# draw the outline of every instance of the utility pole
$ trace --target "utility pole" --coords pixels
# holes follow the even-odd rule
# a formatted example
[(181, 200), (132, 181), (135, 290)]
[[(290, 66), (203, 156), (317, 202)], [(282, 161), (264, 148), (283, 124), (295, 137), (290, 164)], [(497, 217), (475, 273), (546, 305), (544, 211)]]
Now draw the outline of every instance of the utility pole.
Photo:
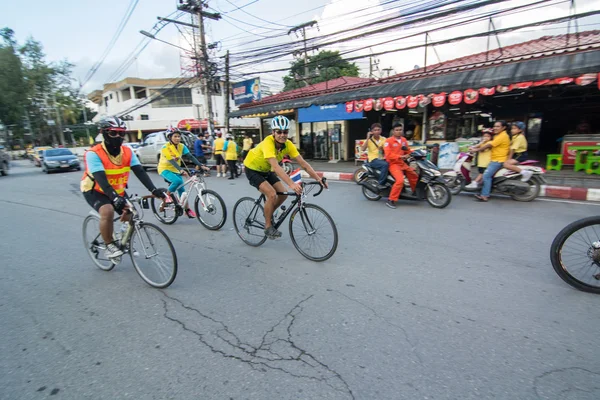
[(302, 31), (302, 37), (304, 49), (304, 74), (305, 82), (307, 86), (309, 85), (308, 76), (309, 78), (308, 58), (306, 40), (306, 28), (311, 27), (317, 24), (317, 21), (313, 20), (303, 24), (296, 26), (292, 28), (288, 31), (288, 35), (293, 32), (296, 33), (300, 30)]
[(60, 114), (60, 110), (57, 103), (56, 99), (56, 95), (53, 93), (54, 108), (56, 113), (57, 121), (59, 136), (59, 143), (64, 146), (65, 146), (65, 141), (61, 118)]
[(207, 112), (207, 126), (209, 134), (213, 135), (213, 117), (211, 89), (209, 82), (209, 63), (205, 37), (204, 24), (203, 18), (205, 17), (216, 20), (221, 18), (220, 14), (216, 13), (209, 13), (202, 11), (204, 4), (203, 0), (179, 0), (180, 5), (178, 7), (179, 10), (198, 15), (199, 23), (200, 49), (200, 56), (202, 64), (202, 86), (204, 90), (204, 94)]
[[(85, 103), (85, 97), (82, 92), (82, 108), (84, 120), (85, 129), (86, 131), (87, 141), (86, 146), (90, 144), (90, 137), (89, 128), (87, 124), (87, 113)], [(80, 94), (81, 92), (82, 86), (81, 81), (79, 81), (80, 89)]]
[(225, 86), (224, 90), (225, 104), (225, 128), (228, 133), (229, 131), (229, 115), (230, 101), (229, 97), (230, 93), (230, 88), (229, 65), (229, 50), (227, 50), (225, 58)]

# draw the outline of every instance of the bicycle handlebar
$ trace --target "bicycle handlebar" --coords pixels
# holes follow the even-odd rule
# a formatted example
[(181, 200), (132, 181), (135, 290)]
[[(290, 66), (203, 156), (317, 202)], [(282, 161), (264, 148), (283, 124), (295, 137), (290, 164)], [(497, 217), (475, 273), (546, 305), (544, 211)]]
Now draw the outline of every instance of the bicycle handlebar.
[[(306, 186), (315, 185), (319, 185), (320, 187), (319, 191), (312, 196), (315, 197), (319, 195), (320, 195), (324, 188), (325, 187), (318, 182), (317, 181), (313, 181), (313, 182), (306, 183), (302, 183), (303, 188)], [(277, 192), (278, 195), (282, 195), (299, 196), (296, 192), (292, 191), (287, 191), (289, 192)], [(322, 181), (324, 183), (326, 182), (326, 178), (324, 177), (323, 176)]]

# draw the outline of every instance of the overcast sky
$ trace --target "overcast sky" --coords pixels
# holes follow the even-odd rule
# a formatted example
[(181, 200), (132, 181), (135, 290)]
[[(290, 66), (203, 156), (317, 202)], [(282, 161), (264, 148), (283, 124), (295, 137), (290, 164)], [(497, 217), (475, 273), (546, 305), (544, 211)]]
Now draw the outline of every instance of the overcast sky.
[[(319, 20), (319, 30), (308, 30), (311, 37), (367, 24), (374, 19), (397, 15), (397, 6), (416, 2), (403, 0), (382, 6), (383, 0), (314, 0), (292, 1), (270, 0), (209, 0), (208, 4), (215, 10), (223, 12), (223, 19), (206, 23), (209, 42), (221, 41), (220, 48), (212, 54), (215, 60), (229, 48), (233, 54), (244, 49), (275, 43), (284, 43), (298, 40), (294, 35), (286, 36), (289, 27), (314, 19)], [(30, 0), (26, 1), (0, 0), (0, 27), (8, 26), (14, 30), (20, 43), (30, 36), (42, 42), (49, 60), (67, 59), (75, 64), (75, 77), (83, 80), (90, 69), (103, 53), (130, 4), (130, 0), (105, 0), (101, 1), (79, 0)], [(176, 10), (177, 0), (139, 0), (130, 20), (99, 70), (84, 88), (85, 93), (100, 88), (114, 76), (117, 69), (143, 39), (140, 30), (150, 31), (157, 21), (156, 16), (167, 16)], [(139, 76), (145, 78), (162, 78), (175, 77), (181, 75), (180, 50), (152, 40), (149, 45), (118, 79), (128, 76)], [(425, 42), (423, 37), (410, 38), (385, 45), (375, 46), (379, 42), (414, 33), (418, 30), (405, 29), (328, 47), (342, 51), (372, 45), (371, 48), (347, 54), (353, 56), (389, 50)], [(569, 14), (568, 2), (553, 0), (554, 6), (498, 18), (494, 21), (496, 29)], [(422, 66), (424, 61), (424, 49), (418, 49), (379, 56), (379, 69), (390, 67), (397, 73), (412, 69), (416, 65)], [(500, 36), (500, 42), (503, 46), (548, 35), (560, 34), (566, 32), (566, 24), (531, 28)], [(442, 61), (485, 50), (487, 39), (472, 39), (464, 42), (435, 47)], [(487, 30), (487, 22), (483, 22), (432, 33), (430, 41)], [(188, 38), (183, 35), (170, 23), (157, 35), (160, 39), (189, 48)], [(291, 56), (278, 61), (237, 68), (238, 73), (289, 67)], [(577, 0), (577, 12), (600, 9), (600, 0)], [(600, 28), (600, 19), (596, 16), (579, 21), (581, 31)], [(284, 73), (261, 74), (262, 79), (276, 89), (281, 87), (281, 77)], [(515, 0), (486, 8), (477, 12), (526, 3), (531, 3), (535, 0)], [(371, 6), (369, 10), (354, 14), (350, 17), (335, 17), (353, 10), (362, 9)], [(357, 61), (364, 75), (368, 72), (368, 59)], [(437, 62), (437, 56), (430, 50), (427, 63)], [(282, 34), (278, 39), (263, 39), (278, 33)], [(189, 16), (180, 19), (189, 22)]]

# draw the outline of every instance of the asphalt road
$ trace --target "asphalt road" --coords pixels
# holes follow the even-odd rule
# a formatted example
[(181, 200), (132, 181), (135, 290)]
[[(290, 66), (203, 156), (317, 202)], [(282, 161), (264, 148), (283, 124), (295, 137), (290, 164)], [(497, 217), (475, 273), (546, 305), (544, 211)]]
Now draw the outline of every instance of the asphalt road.
[[(78, 189), (81, 172), (46, 175), (26, 162), (18, 161), (8, 177), (0, 177), (0, 399), (8, 399), (478, 399), (600, 399), (600, 341), (599, 296), (579, 292), (564, 284), (553, 272), (548, 256), (551, 240), (562, 227), (579, 218), (599, 213), (599, 206), (546, 201), (525, 204), (503, 199), (478, 204), (469, 196), (456, 196), (449, 207), (439, 211), (424, 203), (401, 203), (396, 211), (364, 199), (356, 184), (332, 183), (330, 190), (312, 201), (326, 208), (336, 221), (340, 236), (338, 251), (328, 262), (316, 263), (304, 259), (294, 248), (285, 229), (283, 238), (254, 249), (242, 243), (233, 230), (231, 214), (235, 202), (240, 196), (257, 194), (244, 179), (232, 181), (209, 177), (209, 187), (219, 192), (228, 204), (228, 223), (219, 232), (210, 232), (194, 220), (182, 220), (164, 228), (174, 242), (181, 268), (174, 284), (164, 291), (146, 286), (127, 260), (108, 273), (92, 265), (81, 243), (81, 223), (89, 210)], [(144, 193), (135, 177), (130, 192)], [(154, 182), (163, 184), (153, 171)]]

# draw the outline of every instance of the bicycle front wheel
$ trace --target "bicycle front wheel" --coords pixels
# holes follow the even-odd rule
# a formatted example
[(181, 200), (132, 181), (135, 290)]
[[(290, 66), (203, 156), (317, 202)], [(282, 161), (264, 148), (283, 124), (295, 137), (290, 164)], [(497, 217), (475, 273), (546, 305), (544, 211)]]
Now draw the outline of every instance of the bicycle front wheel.
[(142, 279), (151, 286), (158, 288), (166, 288), (174, 281), (177, 273), (177, 256), (171, 241), (165, 233), (158, 226), (147, 223), (141, 223), (136, 226), (129, 243), (131, 260), (136, 270)]
[(162, 223), (169, 225), (175, 223), (178, 217), (177, 207), (174, 202), (165, 203), (163, 204), (163, 200), (158, 198), (151, 198), (151, 205), (154, 216)]
[(552, 265), (556, 273), (568, 284), (583, 291), (600, 294), (600, 216), (595, 216), (573, 222), (560, 231), (552, 243), (550, 255)]
[(257, 247), (263, 244), (267, 238), (264, 232), (265, 223), (264, 212), (263, 208), (261, 204), (257, 204), (255, 199), (248, 197), (244, 197), (237, 201), (233, 209), (234, 227), (239, 237), (247, 244), (251, 246)]
[(327, 260), (335, 253), (338, 243), (338, 235), (336, 226), (332, 218), (325, 210), (318, 206), (313, 204), (304, 204), (303, 206), (295, 209), (290, 217), (289, 230), (292, 242), (298, 251), (305, 257), (310, 260), (319, 262)]
[(227, 210), (224, 202), (220, 195), (213, 191), (207, 189), (198, 194), (195, 201), (195, 211), (199, 222), (205, 227), (210, 230), (218, 230), (225, 224), (227, 216)]
[(116, 264), (106, 257), (105, 251), (106, 249), (106, 245), (100, 233), (100, 220), (94, 216), (90, 215), (85, 218), (83, 224), (82, 233), (84, 245), (88, 254), (96, 266), (105, 271), (109, 271), (113, 269)]

